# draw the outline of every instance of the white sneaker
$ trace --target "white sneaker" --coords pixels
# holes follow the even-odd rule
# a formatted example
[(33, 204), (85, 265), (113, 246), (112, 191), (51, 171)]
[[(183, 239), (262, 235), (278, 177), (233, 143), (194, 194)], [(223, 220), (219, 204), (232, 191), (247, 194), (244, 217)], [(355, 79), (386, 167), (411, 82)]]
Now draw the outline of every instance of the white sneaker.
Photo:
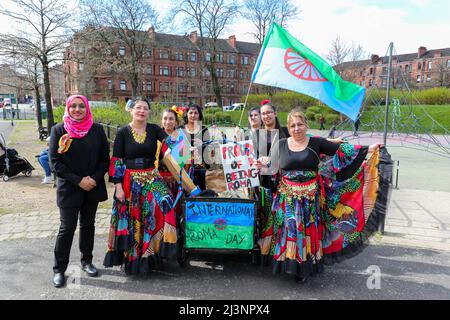
[(52, 176), (48, 176), (47, 178), (47, 176), (42, 180), (42, 184), (53, 184), (54, 180)]

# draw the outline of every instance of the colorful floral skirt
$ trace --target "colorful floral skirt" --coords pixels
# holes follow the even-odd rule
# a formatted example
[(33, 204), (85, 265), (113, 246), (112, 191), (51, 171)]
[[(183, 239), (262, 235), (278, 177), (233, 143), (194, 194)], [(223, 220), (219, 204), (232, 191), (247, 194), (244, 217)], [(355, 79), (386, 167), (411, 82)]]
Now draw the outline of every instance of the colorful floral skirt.
[(113, 204), (107, 252), (104, 261), (104, 267), (111, 267), (117, 265), (124, 265), (126, 274), (147, 274), (153, 269), (160, 268), (160, 257), (170, 258), (175, 257), (177, 236), (176, 229), (176, 220), (175, 213), (172, 207), (174, 199), (172, 194), (163, 180), (156, 170), (149, 169), (143, 170), (133, 170), (125, 169), (123, 181), (123, 187), (125, 194), (125, 203), (114, 199)]
[[(274, 196), (271, 211), (266, 210), (261, 224), (262, 230), (259, 242), (262, 257), (265, 264), (272, 260), (273, 273), (290, 273), (302, 278), (309, 274), (321, 272), (323, 268), (322, 261), (322, 240), (324, 232), (321, 214), (323, 205), (323, 196), (319, 187), (317, 173), (314, 178), (304, 182), (294, 182), (284, 177), (280, 182), (278, 193)], [(270, 197), (269, 193), (264, 188), (265, 198)]]

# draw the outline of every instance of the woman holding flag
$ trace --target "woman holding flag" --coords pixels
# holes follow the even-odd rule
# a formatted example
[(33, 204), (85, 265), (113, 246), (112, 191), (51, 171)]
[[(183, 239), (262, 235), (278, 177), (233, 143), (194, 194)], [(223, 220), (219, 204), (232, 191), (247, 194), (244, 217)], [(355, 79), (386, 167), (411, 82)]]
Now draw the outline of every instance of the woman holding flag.
[(155, 166), (157, 147), (157, 142), (163, 142), (167, 135), (158, 125), (147, 123), (149, 115), (149, 104), (146, 100), (138, 98), (127, 103), (127, 107), (132, 116), (131, 123), (123, 127), (117, 132), (109, 171), (110, 179), (115, 185), (115, 190), (107, 252), (104, 261), (104, 267), (111, 267), (117, 265), (124, 265), (126, 274), (147, 274), (160, 265), (160, 257), (164, 255), (176, 254), (176, 232), (173, 206), (174, 198)]
[[(270, 174), (278, 177), (277, 192), (274, 197), (271, 212), (266, 218), (259, 242), (261, 253), (265, 261), (272, 257), (273, 273), (285, 272), (295, 274), (298, 281), (304, 281), (306, 277), (322, 271), (324, 263), (332, 263), (345, 253), (353, 253), (360, 247), (363, 241), (362, 234), (366, 219), (377, 192), (376, 166), (378, 162), (378, 151), (380, 144), (374, 144), (368, 147), (347, 144), (338, 144), (319, 137), (312, 137), (307, 135), (308, 124), (305, 115), (300, 111), (294, 109), (288, 116), (288, 128), (291, 137), (280, 140), (272, 146), (270, 158), (265, 167), (260, 160), (257, 164), (259, 168), (267, 167)], [(372, 157), (364, 164), (367, 153), (373, 153)], [(330, 158), (323, 158), (324, 154)], [(365, 205), (363, 209), (363, 196)]]

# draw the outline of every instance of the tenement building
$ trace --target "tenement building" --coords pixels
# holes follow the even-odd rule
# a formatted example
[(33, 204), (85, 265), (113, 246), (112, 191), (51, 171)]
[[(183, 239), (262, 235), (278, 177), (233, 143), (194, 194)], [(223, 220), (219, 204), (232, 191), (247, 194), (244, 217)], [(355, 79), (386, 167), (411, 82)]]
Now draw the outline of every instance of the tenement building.
[[(241, 102), (241, 97), (247, 93), (251, 76), (260, 48), (258, 44), (238, 41), (234, 35), (226, 39), (218, 39), (213, 47), (210, 39), (200, 38), (196, 31), (184, 36), (158, 33), (151, 27), (147, 32), (140, 32), (139, 35), (145, 44), (142, 48), (142, 53), (138, 58), (138, 75), (134, 78), (137, 85), (136, 95), (147, 97), (150, 101), (157, 101), (182, 105), (193, 103), (203, 105), (208, 102), (216, 102), (216, 97), (214, 93), (208, 64), (213, 58), (215, 62), (214, 69), (220, 86), (223, 105), (230, 105), (236, 102)], [(66, 95), (79, 93), (84, 94), (91, 100), (126, 100), (132, 96), (132, 77), (130, 77), (131, 55), (130, 47), (122, 41), (116, 40), (109, 51), (105, 50), (106, 46), (101, 40), (86, 40), (83, 33), (89, 32), (85, 30), (73, 36), (70, 46), (66, 49), (64, 70), (65, 78), (65, 91)], [(258, 92), (256, 87), (252, 92)]]
[[(397, 88), (404, 87), (407, 83), (410, 88), (422, 89), (434, 87), (450, 87), (450, 48), (429, 50), (425, 47), (421, 46), (416, 53), (394, 55), (392, 58), (392, 86)], [(372, 87), (386, 87), (387, 83), (389, 56), (380, 57), (374, 53), (369, 60), (346, 62), (336, 66), (335, 67), (344, 79), (351, 81), (367, 88)]]

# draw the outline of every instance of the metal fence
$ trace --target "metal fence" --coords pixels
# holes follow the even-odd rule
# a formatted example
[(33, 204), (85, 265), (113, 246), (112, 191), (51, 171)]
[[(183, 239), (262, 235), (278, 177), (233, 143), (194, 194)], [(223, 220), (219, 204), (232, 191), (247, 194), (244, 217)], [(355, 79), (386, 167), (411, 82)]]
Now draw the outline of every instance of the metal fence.
[(108, 140), (110, 143), (111, 144), (114, 142), (117, 132), (120, 128), (120, 126), (116, 125), (112, 125), (109, 123), (101, 123), (101, 122), (98, 124), (102, 125)]
[[(13, 119), (20, 120), (31, 120), (35, 119), (35, 111), (30, 109), (23, 109), (7, 108), (4, 108), (0, 109), (0, 119), (7, 120)], [(43, 119), (47, 119), (47, 114), (45, 111), (41, 111), (41, 115)]]

